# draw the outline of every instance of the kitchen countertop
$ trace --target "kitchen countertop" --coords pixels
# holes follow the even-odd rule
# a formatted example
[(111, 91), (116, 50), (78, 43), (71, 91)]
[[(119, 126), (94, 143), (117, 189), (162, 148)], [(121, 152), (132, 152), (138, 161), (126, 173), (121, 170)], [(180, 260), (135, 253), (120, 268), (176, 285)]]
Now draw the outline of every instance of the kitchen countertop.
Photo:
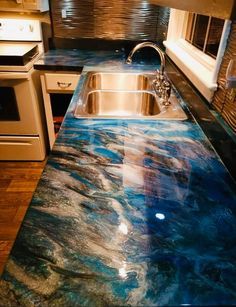
[[(50, 50), (46, 53), (34, 64), (34, 68), (43, 72), (46, 71), (69, 71), (82, 72), (84, 65), (94, 66), (94, 69), (100, 68), (109, 70), (112, 66), (113, 69), (119, 69), (123, 68), (128, 69), (139, 68), (142, 64), (142, 69), (153, 70), (159, 65), (159, 60), (156, 54), (150, 53), (145, 54), (143, 50), (135, 54), (132, 66), (122, 65), (130, 50), (126, 50), (123, 48), (118, 48), (116, 49), (99, 51), (101, 50), (73, 49), (62, 49)], [(209, 105), (205, 104), (203, 99), (199, 96), (195, 89), (190, 85), (188, 81), (167, 58), (166, 65), (166, 70), (170, 79), (187, 102), (189, 108), (209, 140), (236, 181), (236, 136), (227, 126), (217, 113), (209, 109)], [(145, 49), (152, 51), (149, 47)]]
[[(67, 114), (17, 238), (0, 283), (0, 299), (4, 306), (79, 306), (107, 306), (111, 305), (128, 306), (155, 306), (188, 304), (193, 305), (232, 305), (236, 303), (236, 270), (235, 266), (236, 220), (236, 185), (198, 124), (191, 116), (185, 121), (117, 120), (109, 120), (75, 119), (72, 114), (82, 85), (86, 71), (95, 68), (86, 66), (74, 95)], [(117, 68), (119, 60), (109, 60), (105, 68)]]
[(51, 50), (46, 53), (34, 64), (34, 68), (38, 70), (43, 70), (43, 71), (47, 70), (66, 71), (76, 71), (81, 72), (86, 64), (92, 65), (109, 65), (110, 62), (115, 63), (113, 61), (124, 62), (125, 58), (124, 52), (122, 50), (110, 51), (101, 51), (95, 50), (97, 51), (87, 50), (74, 50), (58, 49), (54, 49), (56, 50)]

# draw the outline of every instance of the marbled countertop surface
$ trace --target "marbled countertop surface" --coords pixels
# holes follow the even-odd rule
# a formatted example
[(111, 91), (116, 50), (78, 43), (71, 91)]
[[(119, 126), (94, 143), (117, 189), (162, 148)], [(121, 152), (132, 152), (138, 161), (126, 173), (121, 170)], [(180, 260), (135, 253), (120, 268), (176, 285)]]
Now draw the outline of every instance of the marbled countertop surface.
[[(185, 121), (121, 120), (109, 120), (75, 119), (72, 115), (84, 77), (84, 71), (69, 108), (67, 115), (25, 218), (10, 256), (0, 283), (0, 302), (6, 306), (123, 306), (204, 305), (236, 305), (236, 270), (235, 266), (236, 244), (236, 186), (206, 137), (196, 122), (191, 117)], [(118, 61), (109, 62), (110, 69), (117, 67)]]
[[(66, 49), (56, 49), (54, 50), (50, 50), (44, 54), (41, 58), (34, 63), (35, 69), (40, 70), (73, 71), (77, 71), (81, 72), (84, 66), (89, 65), (90, 67), (99, 65), (100, 67), (105, 66), (113, 67), (115, 63), (120, 65), (125, 62), (126, 55), (124, 49), (108, 50), (84, 50), (72, 49), (74, 50)], [(143, 58), (141, 51), (139, 56), (139, 53), (133, 57), (136, 59), (134, 64), (136, 63), (147, 66), (159, 64), (158, 56), (153, 58), (152, 54), (150, 57)]]
[(120, 62), (125, 62), (125, 57), (124, 52), (120, 50), (108, 51), (73, 50), (59, 49), (50, 50), (41, 57), (33, 66), (38, 70), (44, 70), (77, 71), (81, 72), (84, 66), (89, 64), (90, 65), (107, 65), (111, 62), (112, 63), (116, 60)]

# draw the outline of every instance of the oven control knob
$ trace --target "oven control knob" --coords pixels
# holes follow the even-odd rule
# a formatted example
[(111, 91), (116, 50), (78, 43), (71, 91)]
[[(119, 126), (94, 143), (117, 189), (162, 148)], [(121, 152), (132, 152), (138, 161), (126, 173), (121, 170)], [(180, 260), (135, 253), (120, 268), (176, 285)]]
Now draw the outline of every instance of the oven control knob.
[(34, 31), (34, 28), (32, 24), (29, 24), (29, 31), (32, 32)]

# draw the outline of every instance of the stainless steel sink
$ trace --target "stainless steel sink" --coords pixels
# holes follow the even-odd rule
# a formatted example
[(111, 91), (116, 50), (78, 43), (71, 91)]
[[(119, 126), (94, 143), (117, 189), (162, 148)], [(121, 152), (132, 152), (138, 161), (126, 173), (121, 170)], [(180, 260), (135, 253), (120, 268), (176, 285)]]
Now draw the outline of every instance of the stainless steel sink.
[(78, 98), (78, 102), (74, 114), (75, 118), (130, 118), (170, 120), (184, 120), (188, 118), (182, 109), (177, 99), (173, 93), (170, 98), (171, 104), (167, 106), (164, 106), (152, 87), (153, 80), (155, 79), (155, 74), (120, 72), (115, 73), (105, 72), (89, 72), (86, 77), (82, 89)]
[(88, 85), (90, 89), (95, 90), (125, 90), (129, 91), (136, 90), (146, 90), (150, 89), (151, 86), (148, 78), (146, 75), (139, 73), (124, 73), (120, 72), (116, 73), (105, 72), (98, 72), (96, 73), (91, 73), (90, 72)]
[(126, 117), (131, 117), (152, 116), (156, 115), (160, 113), (160, 109), (158, 104), (157, 104), (155, 95), (149, 92), (145, 91), (134, 92), (124, 91), (118, 91), (120, 92), (112, 91), (105, 91), (97, 90), (89, 93), (87, 99), (84, 110), (87, 115), (94, 116), (101, 116), (108, 117), (106, 116), (119, 117), (121, 116)]

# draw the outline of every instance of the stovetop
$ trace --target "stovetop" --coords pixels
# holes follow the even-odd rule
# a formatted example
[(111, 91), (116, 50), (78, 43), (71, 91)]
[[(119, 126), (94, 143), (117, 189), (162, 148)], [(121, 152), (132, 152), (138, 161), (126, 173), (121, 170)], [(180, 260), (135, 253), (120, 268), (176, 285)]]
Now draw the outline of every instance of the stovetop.
[(0, 65), (7, 66), (23, 66), (25, 65), (38, 55), (39, 52), (38, 45), (34, 43), (28, 43), (10, 42), (4, 43), (6, 42), (0, 42)]
[(15, 72), (13, 71), (25, 72), (29, 71), (33, 66), (35, 60), (42, 51), (41, 44), (42, 46), (42, 39), (41, 26), (40, 21), (36, 20), (13, 19), (11, 18), (3, 19), (5, 18), (0, 18), (0, 71), (3, 72)]
[(0, 57), (3, 56), (25, 56), (28, 52), (32, 51), (36, 46), (37, 48), (37, 44), (33, 43), (34, 44), (30, 43), (14, 42), (0, 42)]

